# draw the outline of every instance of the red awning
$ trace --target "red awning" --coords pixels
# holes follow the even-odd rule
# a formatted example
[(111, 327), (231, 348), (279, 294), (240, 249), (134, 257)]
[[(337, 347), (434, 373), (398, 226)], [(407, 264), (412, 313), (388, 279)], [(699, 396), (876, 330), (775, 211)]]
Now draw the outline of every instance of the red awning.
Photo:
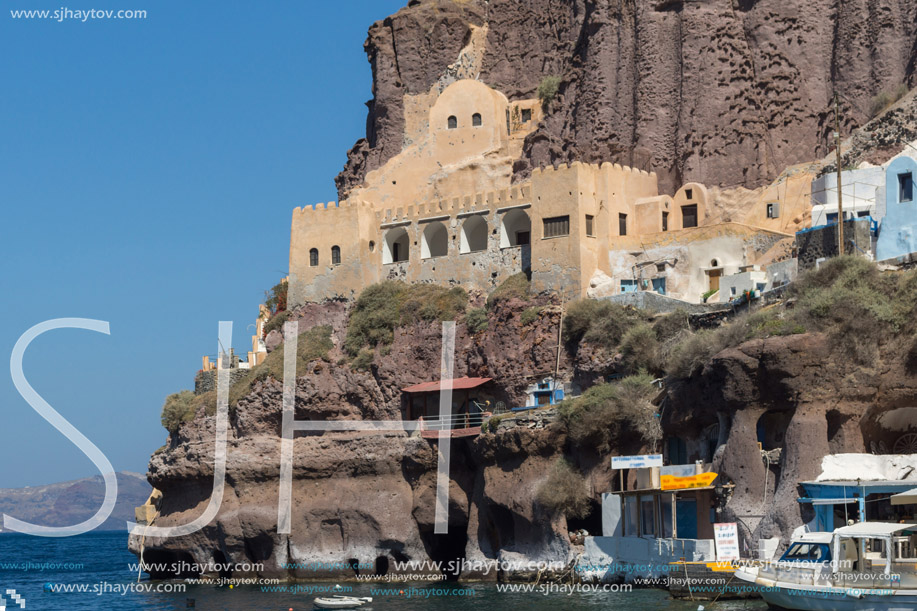
[[(492, 380), (491, 378), (475, 377), (465, 377), (461, 378), (456, 378), (452, 380), (452, 389), (457, 390), (470, 389), (478, 387)], [(402, 389), (403, 392), (412, 393), (435, 392), (441, 390), (441, 381), (431, 381), (410, 386)]]

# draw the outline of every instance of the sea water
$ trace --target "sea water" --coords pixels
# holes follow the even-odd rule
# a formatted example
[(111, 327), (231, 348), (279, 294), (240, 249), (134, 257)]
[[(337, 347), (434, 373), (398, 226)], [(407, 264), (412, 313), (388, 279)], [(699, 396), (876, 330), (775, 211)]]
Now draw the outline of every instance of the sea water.
[[(140, 582), (131, 568), (138, 560), (127, 549), (127, 532), (94, 532), (73, 537), (47, 538), (8, 533), (0, 534), (0, 593), (6, 601), (6, 609), (69, 611), (100, 610), (135, 611), (157, 611), (194, 609), (200, 611), (235, 610), (263, 610), (280, 611), (312, 609), (314, 597), (333, 594), (335, 583), (223, 585), (188, 584), (180, 581), (150, 582), (144, 573)], [(463, 611), (506, 611), (510, 609), (541, 611), (618, 609), (673, 611), (696, 611), (701, 604), (708, 611), (761, 611), (767, 608), (760, 600), (742, 601), (695, 602), (670, 600), (666, 591), (650, 589), (611, 592), (578, 590), (558, 591), (556, 586), (538, 587), (529, 592), (502, 591), (493, 583), (385, 583), (381, 584), (342, 582), (339, 588), (349, 588), (348, 595), (373, 597), (373, 603), (362, 608), (368, 611)], [(10, 592), (14, 592), (24, 607), (20, 607)]]

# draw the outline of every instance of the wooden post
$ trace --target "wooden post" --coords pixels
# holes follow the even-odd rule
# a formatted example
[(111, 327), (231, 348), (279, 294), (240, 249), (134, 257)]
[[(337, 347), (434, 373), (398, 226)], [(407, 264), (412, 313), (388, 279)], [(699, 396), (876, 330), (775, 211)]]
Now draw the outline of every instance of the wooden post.
[(559, 369), (560, 354), (562, 338), (562, 327), (564, 318), (565, 306), (565, 291), (562, 290), (562, 298), (560, 318), (557, 337), (556, 358), (555, 368), (552, 386), (552, 395), (550, 399), (550, 404), (554, 404), (557, 385), (557, 380)]
[(842, 198), (842, 181), (841, 152), (839, 120), (839, 105), (837, 92), (834, 95), (836, 127), (835, 132), (837, 175), (836, 181), (837, 183), (838, 219), (838, 247), (839, 249), (838, 256), (845, 255), (844, 230), (844, 222)]

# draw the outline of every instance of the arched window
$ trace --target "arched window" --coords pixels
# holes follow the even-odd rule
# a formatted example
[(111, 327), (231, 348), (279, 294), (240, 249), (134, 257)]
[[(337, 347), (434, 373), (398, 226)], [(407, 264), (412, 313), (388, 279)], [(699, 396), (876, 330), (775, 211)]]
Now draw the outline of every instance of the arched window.
[(448, 117), (447, 121), (447, 125), (448, 129), (453, 129), (457, 128), (457, 118), (453, 115)]
[(317, 248), (311, 248), (309, 254), (310, 266), (315, 267), (313, 266), (318, 266), (319, 262), (319, 253)]
[(472, 125), (475, 126), (481, 126), (482, 124), (482, 118), (480, 113), (474, 113), (472, 116)]
[(390, 230), (386, 233), (384, 238), (385, 246), (383, 250), (383, 264), (407, 261), (409, 258), (409, 244), (410, 242), (408, 234), (404, 227), (398, 227)]
[(475, 214), (469, 217), (465, 220), (462, 226), (461, 235), (460, 252), (464, 253), (487, 250), (487, 227), (487, 223), (483, 216)]
[(421, 242), (421, 257), (425, 259), (433, 257), (446, 256), (448, 248), (448, 233), (445, 225), (441, 222), (430, 222), (424, 229)]
[(513, 209), (504, 214), (501, 223), (501, 231), (500, 244), (501, 248), (505, 248), (530, 244), (531, 222), (529, 216), (524, 210), (518, 209)]
[(331, 248), (331, 259), (332, 265), (337, 265), (341, 263), (341, 252), (339, 246), (336, 245)]

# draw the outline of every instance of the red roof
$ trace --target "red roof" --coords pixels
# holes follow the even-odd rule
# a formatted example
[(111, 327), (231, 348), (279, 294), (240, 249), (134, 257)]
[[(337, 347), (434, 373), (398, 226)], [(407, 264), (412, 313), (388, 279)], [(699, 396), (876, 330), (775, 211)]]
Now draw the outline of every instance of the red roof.
[[(492, 380), (491, 378), (475, 377), (464, 377), (462, 378), (453, 378), (451, 386), (453, 390), (459, 390), (476, 388)], [(405, 392), (411, 393), (432, 392), (441, 390), (441, 381), (437, 380), (413, 385), (402, 389)]]

